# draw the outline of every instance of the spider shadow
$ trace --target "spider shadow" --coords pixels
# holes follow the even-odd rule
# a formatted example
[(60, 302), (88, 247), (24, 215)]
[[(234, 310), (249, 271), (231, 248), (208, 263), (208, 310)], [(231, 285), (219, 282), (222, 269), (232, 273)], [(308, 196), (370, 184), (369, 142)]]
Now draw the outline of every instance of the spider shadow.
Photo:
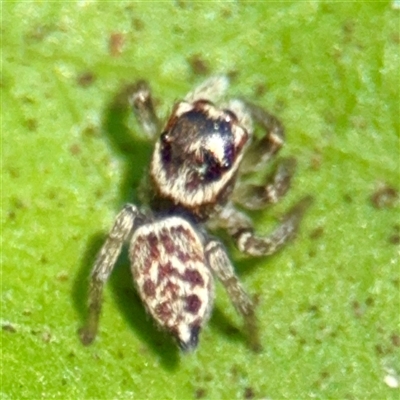
[(179, 358), (179, 351), (176, 344), (170, 335), (158, 328), (146, 311), (137, 292), (134, 287), (132, 276), (130, 271), (127, 250), (125, 249), (117, 264), (115, 272), (110, 279), (110, 283), (112, 290), (115, 303), (132, 331), (139, 336), (141, 341), (145, 342), (152, 352), (158, 354), (163, 365), (166, 369), (173, 370), (178, 366)]
[(120, 89), (115, 96), (105, 114), (103, 125), (103, 131), (105, 139), (115, 155), (123, 161), (123, 179), (120, 188), (120, 195), (121, 203), (130, 202), (138, 202), (137, 189), (146, 170), (145, 166), (149, 165), (153, 145), (149, 140), (145, 140), (132, 134), (135, 131), (140, 130), (132, 111), (129, 106), (128, 99), (132, 90), (132, 85), (125, 84)]
[[(103, 124), (103, 134), (115, 155), (123, 161), (123, 179), (120, 189), (120, 204), (132, 201), (136, 203), (138, 199), (136, 190), (144, 173), (143, 165), (148, 165), (152, 149), (152, 144), (136, 138), (132, 135), (132, 113), (128, 106), (128, 95), (130, 86), (124, 85), (117, 93), (105, 113)], [(113, 297), (121, 313), (130, 326), (151, 349), (154, 353), (158, 354), (164, 367), (171, 370), (177, 367), (179, 358), (177, 349), (171, 338), (163, 332), (158, 332), (153, 323), (147, 315), (133, 287), (133, 282), (128, 267), (129, 261), (125, 250), (118, 261), (108, 282), (113, 293)], [(84, 325), (87, 315), (88, 288), (90, 272), (97, 254), (106, 239), (106, 235), (98, 233), (89, 239), (85, 252), (82, 258), (81, 265), (73, 284), (72, 293), (73, 302), (80, 319), (80, 327)]]
[[(210, 320), (210, 325), (212, 329), (218, 331), (222, 335), (230, 339), (228, 341), (234, 342), (241, 346), (247, 347), (249, 351), (253, 351), (248, 345), (249, 341), (243, 321), (243, 318), (236, 313), (237, 316), (235, 320), (239, 321), (238, 323), (234, 322), (232, 318), (227, 316), (226, 312), (219, 306), (214, 306)], [(248, 274), (250, 274), (255, 270), (261, 266), (253, 259), (245, 258), (244, 259), (238, 260), (233, 259), (235, 266), (235, 270), (238, 272), (239, 278)], [(227, 296), (226, 292), (222, 289), (222, 295)], [(232, 246), (227, 245), (227, 249), (232, 249)], [(233, 304), (231, 304), (227, 307), (231, 307), (234, 310)], [(251, 298), (255, 293), (249, 293)]]
[(216, 330), (223, 336), (229, 338), (229, 341), (237, 343), (239, 345), (246, 345), (247, 337), (243, 331), (243, 327), (235, 325), (232, 321), (224, 312), (220, 307), (216, 306), (213, 309), (209, 324), (212, 330)]

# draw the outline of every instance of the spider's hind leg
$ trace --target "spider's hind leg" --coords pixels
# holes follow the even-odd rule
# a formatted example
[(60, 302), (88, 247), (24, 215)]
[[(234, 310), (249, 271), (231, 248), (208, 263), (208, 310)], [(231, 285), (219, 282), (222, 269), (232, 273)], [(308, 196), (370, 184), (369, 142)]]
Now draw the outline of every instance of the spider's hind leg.
[(259, 352), (262, 348), (260, 341), (256, 317), (253, 303), (240, 282), (228, 257), (225, 249), (219, 241), (215, 240), (210, 240), (205, 247), (205, 251), (208, 263), (208, 264), (225, 288), (230, 299), (238, 313), (243, 317), (245, 327), (247, 331), (249, 343), (252, 350)]

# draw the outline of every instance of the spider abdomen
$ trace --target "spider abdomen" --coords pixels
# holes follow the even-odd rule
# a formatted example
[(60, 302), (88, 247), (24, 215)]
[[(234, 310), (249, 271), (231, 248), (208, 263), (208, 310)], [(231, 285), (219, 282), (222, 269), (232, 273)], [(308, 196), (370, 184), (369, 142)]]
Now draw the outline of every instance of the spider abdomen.
[(182, 349), (187, 350), (194, 349), (197, 345), (199, 332), (203, 324), (208, 320), (213, 300), (213, 280), (205, 259), (204, 248), (201, 238), (189, 222), (181, 217), (168, 217), (143, 225), (136, 230), (131, 240), (130, 255), (132, 262), (132, 271), (139, 294), (148, 311), (161, 327), (171, 332), (177, 339)]

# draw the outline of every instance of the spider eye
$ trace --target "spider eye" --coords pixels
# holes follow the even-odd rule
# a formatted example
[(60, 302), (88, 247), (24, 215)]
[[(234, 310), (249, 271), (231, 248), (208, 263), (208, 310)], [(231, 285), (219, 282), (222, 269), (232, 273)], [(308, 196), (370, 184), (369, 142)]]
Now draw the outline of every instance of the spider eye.
[(229, 122), (233, 122), (238, 123), (238, 119), (235, 113), (232, 111), (228, 109), (225, 109), (223, 110), (226, 116), (226, 118)]
[(170, 135), (169, 137), (168, 132), (163, 132), (160, 137), (162, 158), (165, 163), (169, 163), (170, 162), (172, 157), (171, 140)]

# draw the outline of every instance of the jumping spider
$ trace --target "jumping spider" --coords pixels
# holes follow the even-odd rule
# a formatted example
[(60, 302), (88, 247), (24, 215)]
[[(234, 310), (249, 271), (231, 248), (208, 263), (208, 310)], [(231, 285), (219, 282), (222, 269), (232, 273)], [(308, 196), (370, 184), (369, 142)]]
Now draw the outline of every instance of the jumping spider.
[[(292, 157), (281, 160), (265, 184), (260, 186), (246, 184), (236, 180), (242, 175), (262, 169), (283, 145), (284, 135), (281, 123), (273, 116), (259, 107), (241, 100), (229, 100), (221, 106), (215, 105), (229, 85), (225, 76), (216, 76), (205, 81), (174, 106), (170, 117), (160, 135), (159, 122), (155, 113), (149, 87), (143, 80), (139, 82), (130, 90), (129, 101), (148, 137), (156, 140), (146, 183), (145, 208), (127, 204), (118, 215), (105, 243), (100, 251), (91, 274), (89, 294), (89, 312), (86, 326), (80, 332), (83, 344), (90, 344), (97, 334), (103, 288), (111, 273), (124, 243), (128, 241), (133, 278), (140, 296), (147, 310), (159, 325), (174, 336), (182, 350), (188, 351), (196, 348), (200, 331), (210, 316), (214, 297), (214, 275), (222, 282), (237, 312), (243, 316), (251, 347), (256, 350), (261, 349), (253, 303), (235, 273), (231, 262), (222, 243), (207, 233), (207, 229), (225, 228), (241, 252), (253, 256), (269, 255), (276, 252), (294, 236), (304, 213), (312, 199), (305, 197), (285, 215), (282, 222), (268, 237), (258, 237), (253, 231), (252, 221), (242, 212), (235, 208), (234, 202), (247, 209), (260, 209), (279, 200), (288, 190), (296, 163)], [(259, 124), (266, 133), (259, 139), (253, 137), (253, 121)]]

